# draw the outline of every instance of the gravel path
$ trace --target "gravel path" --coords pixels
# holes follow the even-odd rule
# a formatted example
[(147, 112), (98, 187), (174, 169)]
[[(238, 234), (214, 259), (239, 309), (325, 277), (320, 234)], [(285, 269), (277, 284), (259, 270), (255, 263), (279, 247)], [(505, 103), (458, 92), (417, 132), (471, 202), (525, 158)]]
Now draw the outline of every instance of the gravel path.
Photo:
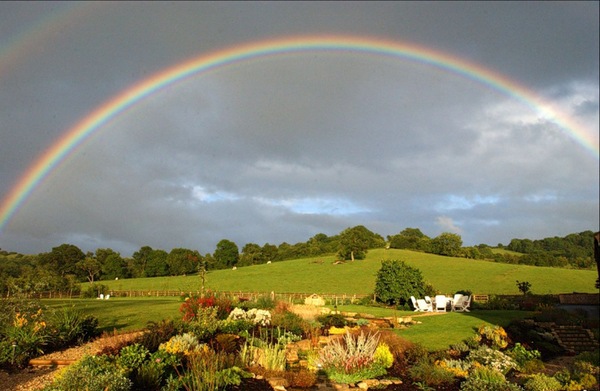
[[(21, 371), (12, 373), (0, 370), (0, 391), (36, 391), (41, 389), (53, 381), (54, 375), (59, 368), (53, 367), (35, 367), (29, 366)], [(53, 352), (43, 356), (38, 357), (38, 359), (59, 360), (77, 360), (87, 354), (97, 354), (106, 344), (105, 338), (113, 338), (110, 336), (103, 338), (99, 338), (83, 345), (77, 346), (60, 351)], [(137, 337), (139, 332), (124, 334), (119, 335), (120, 339)]]

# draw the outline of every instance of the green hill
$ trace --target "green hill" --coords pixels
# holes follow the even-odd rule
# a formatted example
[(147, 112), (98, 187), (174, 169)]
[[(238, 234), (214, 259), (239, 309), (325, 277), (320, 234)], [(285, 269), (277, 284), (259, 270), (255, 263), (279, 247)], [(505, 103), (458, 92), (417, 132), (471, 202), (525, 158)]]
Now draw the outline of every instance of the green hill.
[[(294, 260), (237, 268), (237, 270), (215, 270), (206, 274), (206, 287), (211, 290), (222, 291), (297, 293), (373, 294), (377, 273), (383, 259), (399, 259), (422, 271), (425, 280), (442, 293), (450, 294), (460, 290), (469, 290), (477, 294), (519, 294), (515, 280), (531, 282), (533, 294), (552, 294), (576, 292), (597, 292), (594, 286), (597, 275), (596, 270), (580, 270), (522, 265), (516, 265), (441, 256), (405, 250), (389, 249), (374, 249), (369, 251), (365, 260), (335, 264), (335, 255)], [(126, 279), (114, 281), (100, 281), (111, 289), (118, 290), (166, 290), (197, 291), (200, 286), (200, 278), (196, 275), (185, 276)]]

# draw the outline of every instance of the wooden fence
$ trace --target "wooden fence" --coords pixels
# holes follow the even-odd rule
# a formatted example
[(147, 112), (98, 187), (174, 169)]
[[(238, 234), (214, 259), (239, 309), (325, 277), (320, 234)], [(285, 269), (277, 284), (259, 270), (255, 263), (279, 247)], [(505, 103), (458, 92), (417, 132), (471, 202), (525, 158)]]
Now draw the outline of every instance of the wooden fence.
[[(295, 303), (304, 302), (305, 299), (316, 293), (278, 292), (254, 292), (232, 291), (212, 291), (211, 293), (219, 297), (226, 297), (230, 299), (247, 300), (254, 300), (261, 297), (266, 297), (274, 300)], [(126, 297), (171, 297), (194, 296), (201, 296), (201, 291), (163, 290), (106, 290), (103, 295), (109, 294), (111, 298)], [(337, 305), (350, 304), (355, 304), (367, 297), (373, 299), (373, 295), (360, 294), (318, 293), (317, 295), (322, 298), (328, 303)], [(30, 298), (46, 299), (51, 298), (82, 298), (80, 294), (57, 293), (55, 292), (43, 292), (29, 295)]]

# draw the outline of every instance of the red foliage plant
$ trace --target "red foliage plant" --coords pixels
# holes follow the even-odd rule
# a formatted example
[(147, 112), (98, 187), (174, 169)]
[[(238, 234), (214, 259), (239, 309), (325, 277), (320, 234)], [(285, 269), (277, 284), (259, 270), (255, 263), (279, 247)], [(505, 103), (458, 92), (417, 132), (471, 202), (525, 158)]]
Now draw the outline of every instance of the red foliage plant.
[(217, 317), (220, 319), (225, 319), (231, 311), (231, 303), (228, 299), (222, 298), (217, 298), (214, 296), (209, 296), (205, 297), (188, 297), (180, 306), (179, 310), (183, 315), (183, 321), (192, 321), (197, 318), (198, 310), (201, 308), (217, 307)]

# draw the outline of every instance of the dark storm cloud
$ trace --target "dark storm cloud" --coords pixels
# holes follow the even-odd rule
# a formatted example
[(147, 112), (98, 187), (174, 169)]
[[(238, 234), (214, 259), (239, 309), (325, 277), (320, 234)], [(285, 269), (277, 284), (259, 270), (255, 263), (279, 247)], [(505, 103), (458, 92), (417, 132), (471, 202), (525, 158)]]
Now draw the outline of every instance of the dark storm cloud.
[[(525, 105), (484, 84), (419, 63), (363, 54), (317, 52), (260, 58), (200, 74), (159, 91), (103, 126), (38, 186), (0, 235), (0, 247), (23, 252), (42, 252), (62, 243), (74, 243), (88, 250), (109, 246), (127, 255), (144, 245), (160, 248), (188, 247), (211, 253), (219, 240), (227, 237), (240, 245), (305, 241), (317, 233), (336, 234), (346, 227), (362, 224), (384, 236), (415, 226), (432, 237), (444, 231), (459, 232), (467, 244), (508, 242), (513, 237), (539, 238), (598, 228), (598, 160), (565, 130)], [(510, 78), (552, 102), (598, 137), (598, 2), (235, 2), (201, 2), (197, 3), (91, 3), (76, 10), (79, 19), (70, 20), (43, 40), (37, 51), (20, 55), (11, 68), (1, 68), (16, 47), (8, 43), (51, 13), (59, 13), (67, 4), (0, 3), (1, 46), (0, 66), (0, 112), (1, 118), (0, 193), (3, 197), (34, 160), (81, 119), (111, 97), (164, 68), (207, 53), (248, 42), (290, 35), (347, 34), (410, 42), (478, 63)]]

